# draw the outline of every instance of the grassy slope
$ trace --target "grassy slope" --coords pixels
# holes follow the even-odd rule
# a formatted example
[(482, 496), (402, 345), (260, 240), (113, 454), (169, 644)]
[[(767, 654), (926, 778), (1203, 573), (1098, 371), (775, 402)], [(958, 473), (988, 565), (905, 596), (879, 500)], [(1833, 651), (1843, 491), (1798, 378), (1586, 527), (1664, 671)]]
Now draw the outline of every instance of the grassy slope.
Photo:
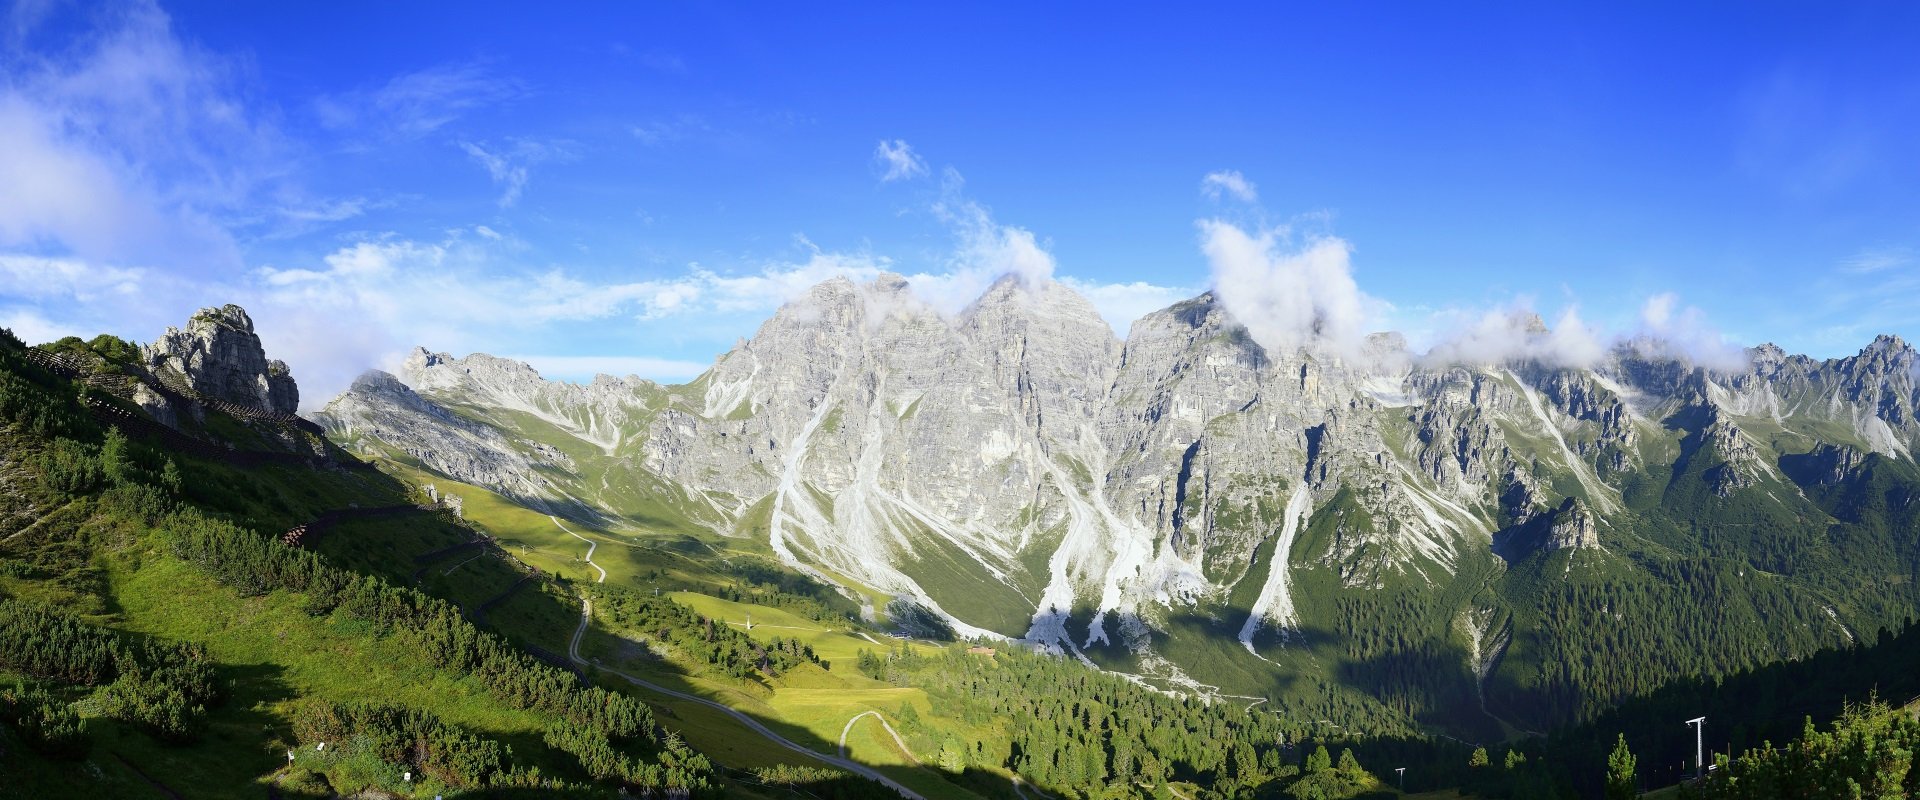
[[(750, 610), (756, 625), (749, 635), (762, 642), (773, 638), (802, 639), (834, 669), (798, 669), (769, 686), (702, 674), (699, 665), (638, 654), (633, 644), (609, 634), (598, 619), (581, 643), (581, 652), (661, 684), (724, 703), (815, 749), (833, 750), (848, 719), (874, 709), (893, 719), (902, 703), (912, 703), (924, 720), (933, 718), (923, 693), (865, 679), (852, 668), (859, 650), (883, 651), (894, 642), (886, 637), (861, 638), (853, 627), (828, 628), (821, 623), (779, 608), (731, 601), (685, 589), (673, 592), (673, 598), (716, 620), (743, 621)], [(722, 570), (728, 559), (760, 556), (747, 540), (667, 533), (618, 535), (563, 519), (566, 528), (599, 544), (593, 562), (607, 571), (607, 581), (648, 589), (655, 586), (721, 589), (735, 580)], [(397, 466), (397, 473), (462, 497), (466, 517), (495, 535), (515, 557), (552, 574), (574, 580), (595, 580), (599, 574), (583, 561), (587, 546), (543, 514), (518, 506), (489, 491)], [(752, 768), (789, 764), (819, 766), (815, 761), (770, 744), (718, 712), (698, 704), (642, 694), (660, 712), (667, 727), (680, 731), (694, 747), (727, 767)], [(848, 736), (848, 757), (885, 769), (897, 780), (933, 798), (967, 798), (977, 796), (944, 780), (928, 768), (913, 767), (881, 728), (864, 719)], [(517, 597), (494, 612), (490, 620), (509, 635), (562, 653), (578, 617), (553, 615), (554, 604), (524, 603)], [(523, 604), (544, 618), (525, 622), (512, 614)]]
[[(94, 560), (105, 574), (105, 591), (98, 599), (104, 612), (91, 620), (136, 635), (202, 644), (217, 663), (220, 677), (230, 687), (231, 699), (210, 712), (208, 736), (190, 747), (170, 747), (103, 719), (88, 726), (96, 746), (88, 761), (69, 769), (40, 770), (35, 797), (140, 796), (147, 784), (124, 773), (115, 756), (123, 757), (167, 786), (198, 798), (258, 798), (263, 791), (256, 782), (285, 762), (280, 753), (289, 737), (288, 718), (296, 703), (311, 699), (393, 702), (425, 710), (476, 733), (510, 743), (518, 760), (561, 775), (570, 772), (566, 757), (551, 755), (540, 741), (541, 718), (504, 705), (472, 679), (424, 666), (392, 640), (375, 636), (361, 623), (306, 615), (298, 596), (283, 592), (245, 599), (170, 556), (135, 547), (98, 552)], [(9, 579), (2, 589), (15, 596), (32, 596), (32, 582)]]
[[(732, 602), (691, 592), (677, 592), (673, 598), (720, 622), (742, 623), (750, 610), (756, 625), (748, 634), (757, 641), (797, 637), (809, 642), (833, 668), (797, 667), (776, 678), (744, 681), (714, 674), (687, 660), (637, 644), (644, 634), (637, 631), (610, 631), (596, 625), (582, 641), (581, 654), (674, 689), (713, 700), (749, 714), (790, 739), (820, 751), (834, 751), (845, 723), (866, 711), (878, 711), (893, 721), (902, 707), (911, 704), (923, 719), (932, 719), (932, 710), (923, 691), (893, 686), (860, 676), (851, 666), (860, 649), (880, 650), (885, 647), (843, 632), (824, 630), (816, 622), (770, 607)], [(816, 762), (766, 742), (719, 713), (691, 702), (660, 698), (654, 704), (666, 709), (667, 725), (680, 730), (694, 746), (726, 765), (745, 768)], [(929, 768), (915, 767), (879, 727), (864, 720), (848, 734), (848, 756), (884, 770), (894, 778), (931, 798), (969, 798), (978, 796), (948, 782)], [(965, 733), (965, 727), (949, 719), (942, 728)]]

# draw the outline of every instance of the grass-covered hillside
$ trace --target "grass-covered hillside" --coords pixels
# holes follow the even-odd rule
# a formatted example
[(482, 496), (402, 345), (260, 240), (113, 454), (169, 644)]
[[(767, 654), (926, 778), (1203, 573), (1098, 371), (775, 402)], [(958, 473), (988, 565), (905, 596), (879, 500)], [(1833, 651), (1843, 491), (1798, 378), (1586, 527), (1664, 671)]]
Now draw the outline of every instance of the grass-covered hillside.
[[(549, 654), (523, 649), (490, 630), (490, 618), (513, 618), (523, 627), (569, 622), (511, 602), (547, 594), (539, 574), (443, 511), (404, 481), (292, 437), (261, 423), (206, 408), (204, 417), (167, 434), (115, 391), (129, 373), (99, 348), (65, 346), (67, 361), (53, 362), (0, 334), (0, 666), (0, 783), (11, 797), (326, 797), (370, 791), (396, 796), (616, 796), (619, 790), (719, 795), (732, 781), (635, 697), (584, 683)], [(303, 525), (306, 550), (281, 541)]]

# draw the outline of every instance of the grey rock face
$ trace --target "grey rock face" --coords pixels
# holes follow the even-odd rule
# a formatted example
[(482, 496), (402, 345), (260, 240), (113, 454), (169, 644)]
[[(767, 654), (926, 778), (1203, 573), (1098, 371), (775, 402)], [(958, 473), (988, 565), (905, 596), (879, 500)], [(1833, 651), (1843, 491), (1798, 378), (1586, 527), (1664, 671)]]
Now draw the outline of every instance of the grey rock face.
[(420, 391), (476, 407), (526, 413), (610, 454), (629, 444), (636, 428), (658, 403), (659, 386), (635, 377), (620, 378), (600, 374), (589, 385), (545, 381), (530, 365), (482, 354), (460, 359), (416, 347), (401, 367), (400, 380)]
[(1697, 453), (1719, 458), (1723, 462), (1708, 471), (1707, 476), (1711, 488), (1716, 495), (1723, 498), (1729, 497), (1737, 491), (1757, 485), (1761, 475), (1768, 470), (1756, 447), (1730, 415), (1717, 405), (1707, 405), (1703, 411), (1706, 423), (1697, 435)]
[(516, 498), (536, 500), (553, 496), (550, 482), (539, 473), (534, 462), (497, 429), (464, 419), (422, 397), (388, 372), (371, 371), (356, 379), (351, 388), (314, 416), (336, 441), (364, 452), (380, 444), (416, 459), (434, 471), (463, 482), (484, 486)]
[(1599, 549), (1600, 545), (1595, 518), (1590, 510), (1576, 498), (1569, 497), (1565, 499), (1555, 514), (1544, 545), (1548, 550), (1589, 549)]
[(144, 383), (134, 383), (131, 400), (156, 421), (166, 426), (178, 429), (180, 422), (177, 411), (166, 397), (154, 391)]
[[(663, 388), (635, 379), (601, 378), (586, 386), (544, 381), (528, 366), (497, 358), (415, 352), (399, 375), (365, 378), (322, 415), (337, 438), (397, 448), (456, 478), (521, 496), (588, 498), (597, 486), (627, 480), (656, 496), (709, 509), (701, 523), (722, 535), (759, 537), (795, 567), (910, 599), (955, 621), (961, 634), (1016, 634), (1070, 649), (1104, 641), (1144, 642), (1146, 630), (1179, 608), (1220, 608), (1237, 588), (1260, 589), (1241, 639), (1250, 649), (1268, 627), (1297, 624), (1285, 573), (1301, 566), (1327, 567), (1348, 587), (1379, 587), (1397, 579), (1443, 583), (1468, 559), (1489, 560), (1495, 534), (1515, 536), (1516, 548), (1601, 550), (1598, 531), (1631, 523), (1622, 491), (1636, 471), (1705, 457), (1707, 486), (1723, 498), (1754, 486), (1791, 491), (1773, 465), (1784, 455), (1745, 431), (1792, 428), (1834, 437), (1833, 468), (1852, 469), (1845, 452), (1907, 455), (1920, 441), (1914, 417), (1916, 357), (1903, 341), (1883, 338), (1854, 358), (1818, 361), (1761, 346), (1739, 369), (1701, 367), (1655, 342), (1628, 343), (1588, 370), (1527, 363), (1422, 365), (1396, 336), (1374, 336), (1362, 361), (1264, 349), (1208, 294), (1142, 317), (1121, 344), (1086, 300), (1064, 286), (1003, 280), (962, 313), (946, 318), (918, 301), (903, 279), (889, 275), (865, 286), (836, 278), (792, 301), (690, 385)], [(1019, 607), (1020, 625), (982, 617), (984, 598)], [(596, 457), (527, 434), (530, 425), (594, 446)], [(1074, 610), (1104, 612), (1090, 625), (1069, 632), (1065, 618)], [(623, 464), (624, 473), (585, 472), (600, 457)]]
[(285, 362), (267, 359), (250, 317), (240, 306), (229, 305), (199, 310), (183, 329), (170, 327), (158, 340), (142, 349), (148, 369), (157, 373), (173, 372), (194, 389), (206, 395), (233, 402), (288, 414), (296, 413), (299, 403), (298, 388)]
[(1843, 445), (1821, 444), (1808, 454), (1808, 460), (1814, 471), (1816, 484), (1827, 486), (1839, 485), (1855, 477), (1866, 458), (1866, 454), (1853, 447)]

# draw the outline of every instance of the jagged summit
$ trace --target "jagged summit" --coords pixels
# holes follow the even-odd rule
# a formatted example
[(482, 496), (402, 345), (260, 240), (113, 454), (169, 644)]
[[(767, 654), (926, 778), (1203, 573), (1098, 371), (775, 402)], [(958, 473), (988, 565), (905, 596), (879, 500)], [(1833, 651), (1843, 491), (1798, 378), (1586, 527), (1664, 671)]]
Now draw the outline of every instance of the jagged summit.
[(1863, 354), (1869, 351), (1891, 353), (1901, 353), (1911, 356), (1915, 350), (1901, 337), (1894, 334), (1880, 334), (1863, 350)]
[(199, 393), (240, 404), (259, 407), (286, 414), (296, 413), (299, 405), (299, 389), (285, 362), (267, 359), (248, 313), (238, 305), (229, 305), (202, 309), (190, 318), (184, 328), (169, 327), (158, 340), (142, 349), (147, 369), (157, 374), (178, 376)]

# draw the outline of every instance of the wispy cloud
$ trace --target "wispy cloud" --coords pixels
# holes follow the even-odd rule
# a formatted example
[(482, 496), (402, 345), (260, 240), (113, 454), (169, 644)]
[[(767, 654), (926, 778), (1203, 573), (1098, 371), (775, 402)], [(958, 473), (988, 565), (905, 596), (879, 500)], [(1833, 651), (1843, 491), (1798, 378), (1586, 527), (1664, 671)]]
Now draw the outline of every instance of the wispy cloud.
[(153, 4), (136, 3), (101, 11), (83, 34), (41, 47), (25, 45), (0, 52), (0, 187), (0, 247), (118, 262), (195, 265), (201, 270), (236, 265), (239, 249), (220, 217), (247, 209), (277, 181), (284, 142), (244, 101), (238, 71), (219, 59), (184, 44), (173, 32), (171, 19)]
[[(269, 349), (295, 366), (296, 376), (317, 402), (344, 388), (363, 368), (392, 363), (411, 346), (504, 352), (526, 347), (528, 337), (559, 329), (600, 329), (605, 340), (625, 340), (651, 325), (676, 336), (690, 319), (706, 325), (719, 316), (734, 333), (716, 336), (715, 354), (735, 335), (811, 285), (838, 275), (870, 280), (892, 264), (871, 255), (814, 252), (802, 261), (774, 261), (749, 271), (728, 275), (694, 264), (677, 274), (627, 281), (597, 279), (558, 269), (535, 269), (518, 263), (509, 243), (487, 237), (453, 236), (432, 243), (389, 236), (336, 249), (312, 267), (261, 268), (234, 295), (274, 325), (261, 327)], [(671, 380), (682, 373), (634, 370), (646, 377)], [(668, 366), (672, 358), (650, 362)]]
[(986, 284), (1004, 274), (1015, 274), (1030, 285), (1038, 285), (1052, 278), (1056, 267), (1055, 259), (1032, 231), (1022, 227), (998, 223), (986, 207), (965, 194), (963, 178), (957, 170), (949, 168), (944, 172), (942, 197), (932, 208), (935, 215), (951, 227), (957, 241), (950, 263), (955, 274), (977, 274)]
[(1864, 249), (1840, 262), (1840, 271), (1851, 274), (1860, 275), (1883, 272), (1915, 263), (1915, 251), (1909, 247), (1881, 247)]
[(353, 197), (300, 205), (281, 206), (277, 210), (278, 215), (290, 221), (303, 223), (316, 222), (337, 222), (355, 218), (364, 214), (373, 204), (361, 197)]
[(319, 98), (313, 106), (323, 126), (353, 135), (371, 135), (377, 138), (419, 138), (435, 132), (475, 109), (521, 97), (527, 90), (521, 81), (496, 75), (481, 63), (466, 62), (439, 65), (394, 76), (383, 85)]
[(103, 295), (132, 295), (140, 292), (144, 270), (92, 264), (77, 259), (40, 257), (14, 254), (0, 254), (0, 294), (32, 300), (67, 300), (79, 302), (89, 302)]
[(1520, 362), (1535, 362), (1557, 367), (1590, 367), (1599, 362), (1607, 353), (1606, 334), (1583, 321), (1577, 306), (1568, 304), (1549, 326), (1533, 309), (1531, 303), (1521, 300), (1508, 307), (1473, 311), (1449, 309), (1434, 313), (1436, 320), (1447, 322), (1444, 334), (1422, 357), (1425, 362), (1438, 365), (1455, 364), (1493, 365)]
[(95, 332), (49, 319), (36, 309), (20, 307), (0, 308), (0, 327), (9, 330), (22, 340), (30, 344), (39, 344), (52, 342), (69, 335), (91, 334)]
[(1218, 200), (1225, 196), (1247, 203), (1257, 202), (1258, 198), (1256, 186), (1237, 170), (1228, 170), (1209, 173), (1203, 177), (1201, 188), (1203, 193), (1214, 200)]
[[(343, 388), (362, 368), (392, 362), (412, 346), (525, 353), (526, 338), (553, 331), (603, 331), (592, 338), (612, 341), (669, 338), (708, 340), (713, 353), (819, 282), (839, 277), (868, 282), (887, 272), (902, 272), (928, 306), (947, 315), (958, 313), (999, 276), (1013, 271), (1039, 281), (1052, 274), (1053, 260), (1030, 231), (997, 223), (986, 208), (962, 195), (955, 175), (940, 205), (954, 236), (953, 251), (922, 270), (907, 269), (891, 258), (865, 250), (830, 251), (797, 236), (798, 256), (720, 268), (694, 263), (677, 271), (629, 281), (525, 265), (509, 241), (464, 229), (435, 242), (388, 236), (354, 243), (330, 253), (313, 266), (259, 268), (237, 295), (262, 309), (255, 317), (276, 319), (275, 328), (261, 332), (271, 348), (296, 367), (296, 375), (318, 403)], [(1068, 279), (1121, 332), (1134, 318), (1186, 296), (1181, 290), (1139, 282), (1117, 284)], [(595, 365), (592, 372), (631, 372), (662, 381), (689, 377), (687, 362), (642, 353), (615, 370)], [(546, 358), (566, 375), (580, 377), (590, 360), (561, 362)]]
[(643, 144), (650, 147), (661, 146), (678, 142), (714, 132), (712, 124), (702, 115), (684, 113), (665, 118), (651, 120), (634, 125), (631, 129), (632, 134)]
[(1749, 362), (1745, 347), (1731, 340), (1708, 320), (1707, 314), (1701, 308), (1685, 304), (1674, 292), (1661, 292), (1648, 297), (1642, 304), (1639, 316), (1639, 330), (1622, 334), (1629, 346), (1646, 354), (1680, 358), (1717, 369), (1733, 370), (1745, 367)]
[(525, 139), (513, 139), (503, 146), (492, 149), (473, 142), (462, 141), (459, 146), (487, 171), (494, 183), (502, 188), (502, 193), (497, 202), (503, 208), (513, 207), (519, 201), (530, 178), (532, 166), (541, 162), (569, 157), (569, 150), (565, 145)]
[[(1683, 304), (1675, 293), (1660, 293), (1645, 299), (1637, 326), (1611, 332), (1585, 321), (1578, 302), (1569, 297), (1549, 324), (1527, 296), (1485, 308), (1419, 307), (1400, 310), (1361, 289), (1354, 275), (1349, 242), (1326, 231), (1327, 217), (1313, 214), (1286, 225), (1250, 227), (1216, 218), (1199, 220), (1201, 250), (1210, 264), (1214, 290), (1221, 304), (1266, 350), (1282, 352), (1301, 350), (1354, 359), (1373, 357), (1366, 337), (1397, 324), (1420, 339), (1408, 343), (1426, 364), (1490, 364), (1533, 362), (1560, 367), (1590, 367), (1600, 362), (1612, 348), (1624, 344), (1654, 355), (1682, 358), (1716, 368), (1736, 369), (1745, 363), (1745, 350), (1708, 323), (1701, 309)], [(1228, 192), (1235, 180), (1214, 180), (1216, 172), (1202, 182)]]
[(1830, 272), (1811, 281), (1806, 294), (1796, 294), (1792, 320), (1807, 331), (1808, 341), (1833, 353), (1850, 353), (1878, 333), (1902, 333), (1913, 337), (1912, 325), (1920, 316), (1920, 258), (1912, 248), (1895, 246), (1864, 249), (1838, 262)]
[(928, 169), (926, 162), (902, 139), (880, 140), (875, 150), (874, 159), (881, 172), (880, 181), (884, 183), (900, 180), (906, 180), (927, 175)]

